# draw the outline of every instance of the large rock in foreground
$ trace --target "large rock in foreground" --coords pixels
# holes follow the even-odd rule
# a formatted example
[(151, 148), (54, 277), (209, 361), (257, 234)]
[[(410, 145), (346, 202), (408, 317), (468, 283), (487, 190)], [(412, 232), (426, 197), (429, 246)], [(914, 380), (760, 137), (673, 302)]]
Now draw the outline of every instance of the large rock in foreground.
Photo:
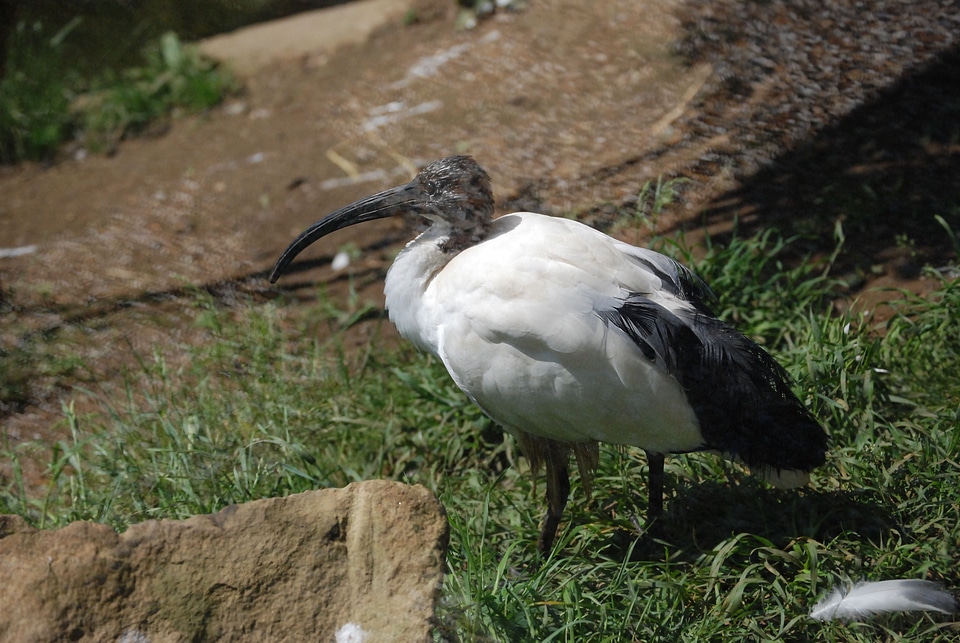
[(206, 640), (297, 641), (420, 641), (429, 640), (449, 529), (442, 506), (426, 488), (385, 481), (368, 481), (340, 489), (313, 491), (283, 498), (259, 500), (183, 521), (163, 520), (136, 524), (120, 535), (107, 526), (79, 521), (57, 531), (37, 531), (16, 516), (0, 515), (0, 641), (121, 641), (145, 643)]

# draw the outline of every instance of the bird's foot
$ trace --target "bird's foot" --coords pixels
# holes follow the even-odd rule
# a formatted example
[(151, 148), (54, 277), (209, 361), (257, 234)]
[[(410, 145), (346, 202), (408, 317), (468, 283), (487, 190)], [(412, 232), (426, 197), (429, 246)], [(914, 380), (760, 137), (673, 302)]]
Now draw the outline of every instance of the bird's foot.
[(637, 517), (633, 516), (631, 520), (634, 529), (618, 529), (614, 532), (611, 540), (615, 557), (621, 560), (642, 561), (661, 560), (665, 558), (663, 537), (664, 531), (662, 522), (656, 519), (649, 521), (644, 527)]

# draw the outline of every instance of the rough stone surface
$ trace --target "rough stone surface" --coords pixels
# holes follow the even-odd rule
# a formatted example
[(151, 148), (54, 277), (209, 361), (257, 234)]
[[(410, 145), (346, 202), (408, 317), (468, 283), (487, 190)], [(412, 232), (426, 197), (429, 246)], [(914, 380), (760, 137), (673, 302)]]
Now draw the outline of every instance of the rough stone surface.
[(283, 498), (260, 500), (182, 521), (162, 520), (136, 524), (120, 535), (105, 525), (79, 521), (56, 531), (37, 531), (17, 516), (0, 515), (0, 641), (133, 641), (157, 643), (169, 641), (334, 641), (337, 631), (365, 632), (364, 641), (422, 641), (430, 638), (434, 608), (440, 585), (448, 531), (444, 510), (426, 488), (385, 481), (354, 483), (343, 489), (313, 491)]

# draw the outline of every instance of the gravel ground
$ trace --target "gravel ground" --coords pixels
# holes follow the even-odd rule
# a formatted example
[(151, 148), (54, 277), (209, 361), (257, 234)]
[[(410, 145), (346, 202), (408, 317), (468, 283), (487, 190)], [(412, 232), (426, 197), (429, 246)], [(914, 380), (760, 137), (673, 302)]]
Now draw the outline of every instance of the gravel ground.
[[(724, 167), (743, 181), (733, 192), (711, 196), (713, 219), (758, 213), (758, 219), (829, 243), (836, 220), (843, 223), (848, 239), (850, 269), (864, 270), (891, 257), (907, 279), (923, 261), (944, 262), (955, 258), (955, 251), (932, 216), (938, 214), (960, 229), (960, 57), (960, 3), (948, 1), (873, 0), (853, 2), (749, 2), (689, 0), (681, 15), (687, 35), (679, 50), (692, 61), (710, 61), (716, 70), (704, 91), (699, 111), (685, 123), (686, 141), (705, 139), (725, 141), (700, 159), (697, 169), (711, 175)], [(872, 212), (868, 220), (853, 219), (856, 210)], [(896, 248), (908, 246), (909, 262)]]
[[(690, 218), (674, 222), (689, 229), (706, 222), (723, 236), (735, 219), (746, 233), (772, 224), (787, 234), (799, 234), (813, 253), (832, 250), (836, 225), (841, 224), (847, 240), (840, 263), (855, 294), (867, 286), (903, 286), (922, 291), (931, 285), (917, 282), (922, 265), (955, 263), (958, 250), (934, 217), (939, 214), (956, 231), (960, 226), (960, 3), (952, 1), (737, 2), (733, 0), (687, 0), (678, 12), (685, 35), (676, 50), (691, 65), (709, 65), (713, 70), (687, 111), (672, 124), (676, 135), (668, 144), (593, 175), (611, 187), (629, 181), (639, 169), (654, 165), (669, 174), (696, 178), (686, 195)], [(606, 205), (586, 218), (605, 226), (617, 208)], [(548, 186), (534, 183), (517, 200), (528, 205)]]

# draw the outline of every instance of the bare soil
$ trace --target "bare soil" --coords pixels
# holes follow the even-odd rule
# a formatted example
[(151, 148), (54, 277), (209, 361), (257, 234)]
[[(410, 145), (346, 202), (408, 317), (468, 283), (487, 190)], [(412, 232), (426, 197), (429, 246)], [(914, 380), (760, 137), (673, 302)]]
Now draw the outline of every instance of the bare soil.
[[(870, 309), (885, 297), (875, 286), (925, 291), (934, 283), (919, 268), (956, 262), (956, 249), (933, 215), (960, 229), (960, 2), (893, 0), (741, 3), (730, 0), (531, 0), (523, 12), (499, 12), (470, 32), (453, 29), (456, 7), (448, 0), (411, 0), (417, 20), (410, 25), (392, 19), (365, 42), (274, 61), (245, 77), (245, 91), (207, 114), (174, 118), (154, 137), (123, 141), (113, 156), (68, 156), (51, 165), (0, 168), (0, 250), (36, 245), (36, 252), (0, 259), (0, 348), (24, 352), (19, 393), (0, 400), (3, 436), (13, 446), (35, 439), (49, 442), (64, 436), (61, 406), (77, 397), (77, 385), (111, 396), (138, 355), (182, 359), (188, 344), (205, 336), (192, 323), (196, 290), (209, 292), (220, 305), (256, 305), (282, 294), (309, 306), (324, 283), (336, 298), (350, 271), (362, 297), (382, 304), (381, 282), (393, 252), (412, 235), (409, 222), (389, 221), (359, 226), (324, 240), (304, 254), (295, 274), (270, 287), (264, 276), (291, 238), (327, 211), (408, 178), (419, 164), (454, 153), (472, 153), (491, 174), (501, 211), (534, 210), (559, 215), (574, 214), (614, 234), (645, 182), (664, 176), (688, 176), (680, 202), (658, 222), (660, 232), (708, 230), (722, 242), (736, 223), (744, 233), (771, 226), (802, 237), (800, 251), (828, 253), (838, 221), (848, 237), (839, 270), (851, 283), (849, 298)], [(348, 272), (333, 273), (328, 260), (345, 243), (362, 250)], [(66, 368), (51, 344), (69, 347), (83, 362)]]

